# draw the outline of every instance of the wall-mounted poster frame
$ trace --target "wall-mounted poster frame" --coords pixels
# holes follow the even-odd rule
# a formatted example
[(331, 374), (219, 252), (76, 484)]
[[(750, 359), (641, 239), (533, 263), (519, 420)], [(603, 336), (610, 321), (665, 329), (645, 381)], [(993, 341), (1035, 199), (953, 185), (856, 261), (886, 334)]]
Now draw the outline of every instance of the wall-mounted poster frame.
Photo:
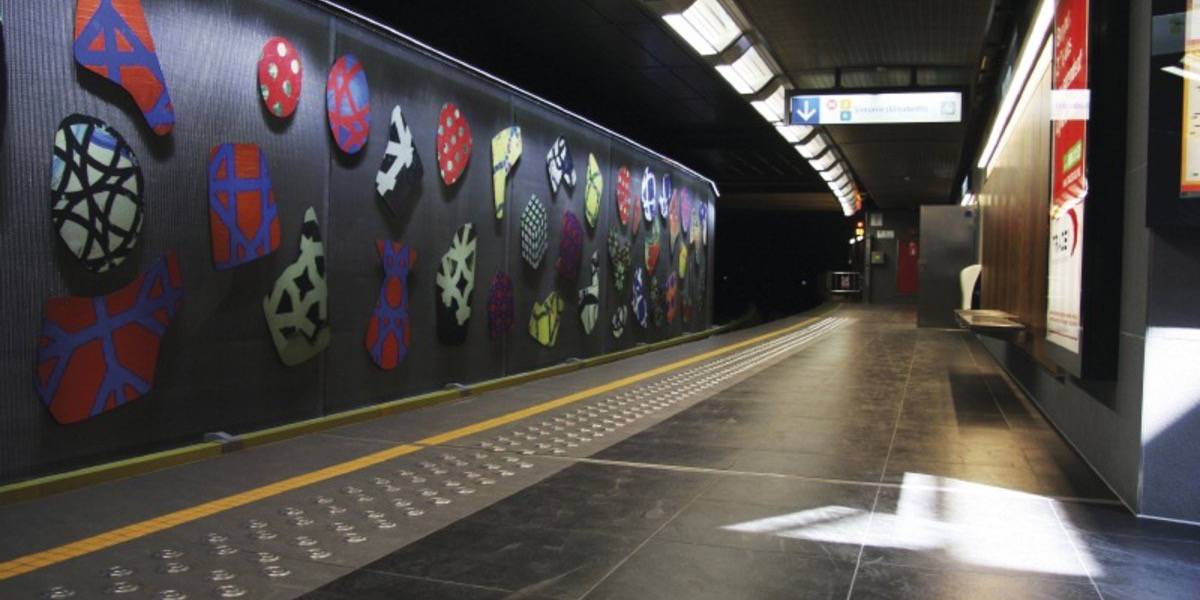
[[(1047, 342), (1077, 355), (1080, 350), (1083, 250), (1084, 219), (1088, 193), (1087, 164), (1088, 120), (1076, 119), (1052, 121), (1052, 187), (1051, 191), (1047, 315)], [(1089, 61), (1089, 0), (1057, 0), (1053, 24), (1052, 77), (1052, 95), (1067, 90), (1088, 90)]]
[(1121, 246), (1126, 164), (1126, 120), (1128, 97), (1129, 6), (1127, 0), (1055, 0), (1051, 47), (1053, 58), (1052, 88), (1077, 93), (1091, 89), (1089, 119), (1056, 121), (1052, 124), (1051, 173), (1046, 355), (1065, 372), (1083, 379), (1108, 380), (1116, 378), (1120, 301)]
[(1153, 0), (1154, 19), (1149, 96), (1149, 138), (1147, 162), (1147, 225), (1160, 228), (1200, 227), (1200, 3), (1195, 0)]

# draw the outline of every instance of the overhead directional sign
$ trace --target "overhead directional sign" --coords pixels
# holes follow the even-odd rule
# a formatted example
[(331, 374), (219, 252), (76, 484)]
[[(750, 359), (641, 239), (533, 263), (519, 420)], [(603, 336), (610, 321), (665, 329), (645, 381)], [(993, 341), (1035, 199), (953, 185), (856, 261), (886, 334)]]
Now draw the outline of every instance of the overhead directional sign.
[(962, 121), (962, 94), (958, 92), (910, 92), (906, 93), (863, 94), (796, 94), (789, 97), (789, 107), (790, 123), (794, 125), (843, 125), (917, 123), (957, 123)]

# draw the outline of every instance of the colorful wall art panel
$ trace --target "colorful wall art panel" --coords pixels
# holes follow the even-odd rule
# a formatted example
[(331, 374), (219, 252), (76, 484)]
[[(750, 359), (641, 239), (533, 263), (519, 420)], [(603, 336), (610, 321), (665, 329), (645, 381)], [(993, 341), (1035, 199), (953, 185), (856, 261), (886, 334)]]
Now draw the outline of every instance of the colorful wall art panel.
[(679, 194), (677, 193), (672, 196), (669, 204), (668, 225), (670, 243), (674, 244), (680, 236), (681, 232), (680, 205)]
[(74, 297), (52, 298), (45, 303), (41, 333), (38, 338), (35, 376), (37, 392), (57, 422), (63, 424), (76, 423), (112, 410), (149, 393), (154, 384), (160, 347), (167, 328), (183, 304), (184, 292), (177, 256), (169, 252), (132, 282), (109, 295), (94, 298)]
[(374, 310), (368, 324), (365, 345), (376, 365), (385, 370), (392, 370), (406, 357), (411, 343), (408, 283), (408, 277), (416, 262), (417, 254), (411, 247), (397, 242), (378, 240), (376, 244), (383, 268), (384, 278)]
[(673, 272), (667, 278), (663, 285), (663, 301), (666, 307), (666, 320), (668, 324), (673, 323), (677, 314), (677, 306), (678, 280)]
[(457, 182), (465, 170), (471, 157), (473, 142), (469, 125), (465, 117), (454, 103), (445, 103), (439, 113), (436, 140), (439, 171), (444, 185), (450, 186)]
[(78, 0), (76, 7), (73, 50), (75, 61), (84, 68), (110, 80), (128, 92), (143, 115), (150, 129), (159, 135), (170, 134), (175, 124), (174, 109), (148, 24), (139, 0)]
[(491, 282), (488, 300), (488, 324), (489, 336), (494, 340), (507, 334), (514, 325), (515, 317), (515, 309), (513, 285), (510, 277), (504, 272), (498, 272), (493, 278)]
[(535, 194), (533, 195), (522, 212), (520, 222), (521, 256), (532, 269), (538, 269), (548, 247), (548, 219), (545, 207)]
[(286, 38), (276, 36), (271, 38), (264, 44), (257, 67), (260, 96), (269, 114), (282, 119), (290, 118), (297, 108), (302, 88), (303, 78), (303, 65), (296, 49)]
[(663, 295), (657, 275), (651, 275), (646, 283), (646, 300), (652, 314), (653, 320), (655, 327), (660, 328), (664, 326), (665, 322), (665, 307), (663, 303)]
[(560, 326), (561, 313), (565, 306), (564, 302), (557, 292), (551, 292), (543, 302), (534, 302), (529, 323), (529, 333), (537, 342), (546, 347), (552, 347), (556, 345)]
[(453, 237), (449, 249), (442, 257), (436, 279), (437, 304), (436, 308), (438, 336), (443, 343), (453, 345), (465, 343), (467, 336), (467, 328), (471, 313), (471, 298), (474, 286), (477, 238), (472, 223), (466, 223), (458, 228)]
[(632, 292), (631, 307), (637, 323), (643, 328), (647, 328), (649, 323), (649, 310), (645, 284), (644, 273), (643, 269), (639, 267), (634, 270)]
[(555, 265), (558, 275), (565, 281), (575, 281), (578, 277), (582, 254), (583, 230), (578, 218), (571, 211), (566, 211), (563, 216), (563, 222), (559, 245), (559, 254)]
[(591, 334), (599, 317), (600, 307), (600, 297), (601, 281), (599, 251), (594, 251), (590, 259), (591, 269), (591, 277), (590, 284), (579, 291), (578, 311), (585, 333)]
[(55, 134), (53, 157), (51, 163), (51, 218), (59, 236), (71, 251), (91, 272), (102, 273), (123, 263), (135, 247), (143, 224), (143, 175), (138, 161), (131, 148), (117, 132), (102, 121), (87, 116), (75, 114), (64, 119)]
[(305, 211), (300, 240), (300, 254), (296, 261), (285, 269), (275, 282), (271, 293), (263, 299), (263, 310), (272, 340), (283, 365), (294, 366), (306, 362), (321, 352), (329, 345), (331, 338), (327, 301), (328, 295), (325, 273), (326, 265), (323, 243), (315, 210), (310, 207)]
[(623, 225), (627, 225), (630, 219), (632, 206), (631, 174), (626, 166), (621, 166), (618, 171), (617, 175), (616, 190), (616, 201), (619, 221)]
[(564, 137), (559, 136), (552, 145), (546, 157), (547, 168), (552, 194), (556, 194), (561, 186), (565, 184), (569, 188), (573, 190), (576, 184), (577, 177), (570, 150)]
[(328, 123), (337, 147), (346, 154), (354, 154), (360, 151), (368, 142), (370, 117), (370, 96), (367, 78), (363, 65), (354, 54), (346, 54), (337, 59), (328, 75), (326, 89), (326, 104)]
[(588, 159), (588, 166), (586, 174), (585, 205), (585, 216), (589, 227), (594, 229), (598, 220), (603, 190), (603, 178), (597, 161), (594, 155), (589, 152)]
[(608, 251), (614, 279), (614, 287), (618, 292), (623, 291), (628, 272), (631, 266), (631, 240), (621, 232), (619, 226), (614, 224), (609, 230), (608, 239)]
[(614, 339), (618, 339), (622, 337), (628, 321), (628, 307), (622, 303), (614, 309), (611, 319), (611, 329)]
[(649, 222), (655, 219), (657, 209), (658, 189), (656, 177), (649, 167), (644, 169), (641, 185), (640, 200), (642, 204), (644, 219)]
[(213, 147), (209, 154), (208, 181), (210, 228), (214, 267), (219, 270), (227, 270), (262, 257), (275, 251), (280, 243), (280, 223), (270, 176), (265, 157), (258, 146), (251, 144), (233, 144), (227, 143)]
[(492, 169), (494, 201), (496, 218), (501, 220), (504, 215), (504, 208), (506, 200), (506, 185), (509, 175), (519, 159), (523, 149), (523, 141), (520, 127), (513, 126), (502, 130), (494, 136), (491, 143), (492, 153)]
[(651, 272), (655, 271), (661, 254), (661, 227), (657, 220), (652, 225), (648, 225), (646, 233), (644, 237), (644, 253), (646, 269)]
[(419, 194), (423, 171), (423, 166), (413, 140), (413, 133), (403, 117), (402, 109), (397, 105), (392, 109), (388, 140), (380, 167), (375, 178), (376, 192), (392, 214), (399, 214), (405, 204)]
[(671, 174), (663, 174), (657, 193), (657, 199), (659, 215), (664, 220), (668, 218), (670, 201), (674, 193), (674, 188)]
[(687, 245), (685, 244), (679, 246), (678, 257), (678, 267), (677, 271), (679, 278), (683, 279), (686, 278), (688, 266), (689, 251)]

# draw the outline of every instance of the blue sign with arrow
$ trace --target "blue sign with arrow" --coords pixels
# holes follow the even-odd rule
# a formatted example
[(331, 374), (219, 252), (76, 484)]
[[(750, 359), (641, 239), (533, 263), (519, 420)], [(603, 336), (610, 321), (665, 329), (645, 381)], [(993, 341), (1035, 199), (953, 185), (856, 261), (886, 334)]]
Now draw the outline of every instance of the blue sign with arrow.
[(791, 98), (791, 124), (796, 125), (820, 125), (820, 98), (816, 96), (795, 96)]

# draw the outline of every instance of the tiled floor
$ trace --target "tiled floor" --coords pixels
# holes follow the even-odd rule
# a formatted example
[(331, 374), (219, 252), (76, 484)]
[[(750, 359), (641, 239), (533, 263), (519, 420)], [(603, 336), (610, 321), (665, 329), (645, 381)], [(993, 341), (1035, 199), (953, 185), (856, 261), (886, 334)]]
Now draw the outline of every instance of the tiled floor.
[(853, 321), (749, 378), (502, 501), (454, 523), (310, 594), (317, 599), (412, 597), (481, 598), (722, 598), (1200, 598), (1200, 529), (1141, 522), (1129, 516), (1086, 465), (1009, 383), (980, 346), (963, 333), (915, 329), (912, 312), (904, 309), (852, 309), (841, 314)]
[[(397, 598), (729, 599), (740, 598), (1200, 598), (1200, 529), (1138, 520), (1131, 517), (968, 335), (954, 331), (916, 330), (911, 309), (846, 307), (813, 325), (762, 343), (506, 425), (438, 444), (421, 445), (426, 437), (684, 358), (777, 326), (726, 336), (448, 404), (385, 418), (0, 510), (0, 561), (402, 443), (422, 446), (419, 452), (1, 582), (0, 598), (39, 597), (58, 584), (82, 597), (105, 597), (122, 582), (138, 587), (121, 598), (213, 597), (346, 599)], [(189, 566), (189, 572), (171, 573), (168, 564)]]

